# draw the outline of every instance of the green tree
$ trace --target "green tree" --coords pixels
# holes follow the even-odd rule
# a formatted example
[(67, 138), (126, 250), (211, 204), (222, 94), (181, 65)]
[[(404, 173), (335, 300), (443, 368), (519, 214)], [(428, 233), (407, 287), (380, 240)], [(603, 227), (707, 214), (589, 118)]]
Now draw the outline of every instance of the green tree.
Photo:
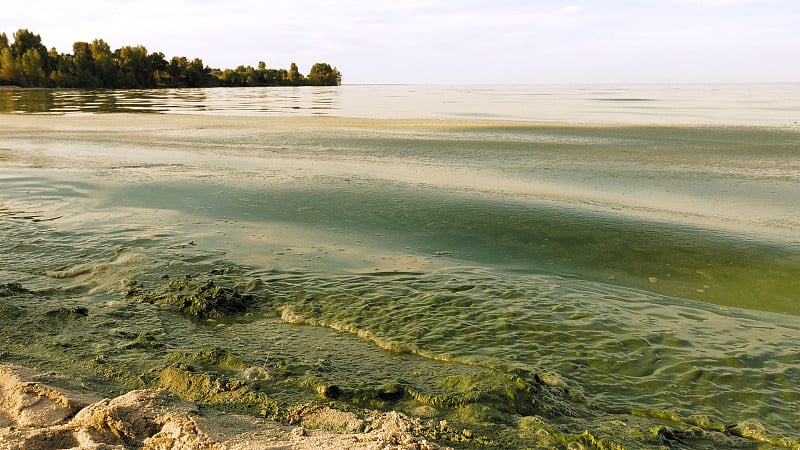
[[(167, 72), (169, 76), (170, 80), (170, 85), (173, 87), (178, 87), (181, 80), (181, 76), (183, 72), (181, 61), (181, 58), (177, 57), (173, 57), (170, 61), (167, 68)], [(185, 58), (182, 59), (185, 61)]]
[(7, 84), (22, 84), (22, 79), (21, 70), (9, 47), (7, 47), (0, 50), (0, 82)]
[(254, 71), (253, 78), (254, 76), (254, 85), (261, 86), (267, 85), (268, 70), (264, 61), (259, 61), (257, 67)]
[(146, 48), (142, 45), (134, 47), (126, 46), (119, 49), (115, 52), (119, 67), (118, 77), (119, 87), (126, 88), (150, 88), (156, 86), (153, 69)]
[(258, 85), (258, 71), (251, 66), (247, 66), (245, 69), (245, 86), (254, 86)]
[(153, 52), (148, 55), (148, 62), (153, 71), (153, 77), (155, 82), (155, 86), (160, 86), (162, 83), (162, 79), (166, 74), (169, 64), (165, 59), (165, 55), (161, 52)]
[(218, 76), (223, 86), (237, 86), (236, 81), (237, 83), (236, 76), (236, 72), (229, 68), (222, 70)]
[(98, 83), (97, 87), (111, 88), (116, 86), (117, 78), (117, 65), (109, 45), (103, 39), (95, 39), (89, 47), (94, 63), (95, 76)]
[(206, 87), (216, 86), (335, 85), (341, 84), (341, 75), (336, 68), (324, 63), (316, 63), (307, 77), (303, 76), (295, 63), (291, 63), (290, 69), (269, 69), (264, 61), (258, 61), (257, 68), (241, 65), (234, 69), (212, 69), (204, 65), (200, 58), (189, 60), (184, 57), (174, 57), (168, 61), (163, 53), (157, 52), (149, 54), (144, 46), (126, 46), (113, 51), (103, 39), (96, 39), (90, 44), (86, 42), (74, 42), (71, 54), (59, 53), (54, 47), (48, 52), (42, 42), (40, 36), (25, 29), (18, 29), (12, 42), (5, 33), (0, 33), (0, 83), (36, 87), (129, 88), (148, 88), (168, 86)]
[(278, 69), (276, 79), (276, 84), (279, 85), (285, 85), (289, 84), (289, 72), (285, 69)]
[(45, 67), (44, 65), (45, 74), (48, 75), (56, 69), (58, 63), (59, 55), (55, 47), (51, 47), (47, 54), (45, 61)]
[(268, 69), (264, 72), (262, 84), (266, 85), (278, 85), (282, 84), (281, 80), (279, 79), (280, 75), (280, 71), (276, 69)]
[(96, 69), (91, 47), (88, 42), (75, 42), (73, 45), (72, 68), (72, 80), (76, 87), (87, 88), (97, 88), (100, 83), (96, 76)]
[(185, 57), (173, 57), (165, 67), (166, 73), (169, 78), (168, 86), (177, 87), (204, 87), (212, 85), (221, 75), (217, 78), (213, 77), (210, 68), (204, 65), (203, 61), (199, 58), (195, 58), (190, 61)]
[(50, 61), (54, 61), (54, 69), (50, 72), (49, 76), (52, 86), (57, 87), (73, 87), (77, 86), (74, 74), (75, 73), (73, 60), (71, 56), (62, 54), (56, 54), (55, 49), (51, 53)]
[(292, 61), (288, 74), (288, 82), (293, 85), (298, 85), (302, 83), (304, 77), (300, 73), (298, 68), (296, 64)]
[(42, 58), (37, 49), (29, 49), (21, 56), (21, 70), (25, 85), (31, 87), (45, 87), (47, 79), (44, 71)]
[(205, 67), (202, 60), (196, 57), (188, 66), (186, 70), (186, 74), (187, 82), (189, 87), (203, 87), (207, 85), (208, 77), (210, 70)]
[(3, 83), (12, 84), (18, 84), (24, 86), (41, 87), (47, 84), (45, 71), (48, 55), (45, 46), (41, 44), (41, 37), (24, 29), (19, 29), (14, 35), (14, 42), (10, 43), (7, 35), (3, 33), (0, 37), (0, 79)]
[(165, 58), (165, 55), (161, 52), (153, 52), (148, 55), (149, 64), (155, 72), (166, 71), (169, 65)]
[(316, 86), (337, 86), (341, 84), (341, 75), (337, 69), (332, 67), (326, 63), (315, 63), (312, 67), (307, 78), (309, 84)]
[(246, 86), (246, 66), (241, 65), (233, 69), (226, 69), (222, 72), (220, 80), (223, 85), (231, 87), (239, 87)]
[(10, 46), (12, 54), (16, 58), (21, 58), (27, 51), (32, 49), (37, 51), (40, 55), (41, 60), (45, 60), (47, 53), (47, 48), (42, 44), (40, 35), (31, 33), (26, 29), (19, 29), (14, 35), (14, 41)]

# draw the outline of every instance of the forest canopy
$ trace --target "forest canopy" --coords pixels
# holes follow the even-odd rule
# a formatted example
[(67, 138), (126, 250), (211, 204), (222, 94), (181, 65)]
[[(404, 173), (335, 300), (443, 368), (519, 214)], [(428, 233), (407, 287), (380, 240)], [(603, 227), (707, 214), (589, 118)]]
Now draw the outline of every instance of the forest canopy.
[(239, 66), (234, 69), (213, 69), (205, 65), (200, 58), (189, 59), (182, 56), (175, 56), (168, 60), (162, 52), (150, 52), (143, 46), (125, 46), (112, 51), (108, 44), (100, 38), (90, 42), (74, 42), (71, 53), (58, 53), (55, 48), (47, 49), (43, 44), (40, 36), (25, 29), (19, 29), (10, 40), (6, 33), (0, 33), (0, 85), (13, 85), (23, 87), (54, 88), (151, 88), (176, 87), (261, 86), (337, 86), (341, 84), (341, 73), (326, 63), (315, 63), (307, 76), (301, 74), (296, 64), (292, 63), (288, 70), (267, 68), (262, 60), (257, 67)]

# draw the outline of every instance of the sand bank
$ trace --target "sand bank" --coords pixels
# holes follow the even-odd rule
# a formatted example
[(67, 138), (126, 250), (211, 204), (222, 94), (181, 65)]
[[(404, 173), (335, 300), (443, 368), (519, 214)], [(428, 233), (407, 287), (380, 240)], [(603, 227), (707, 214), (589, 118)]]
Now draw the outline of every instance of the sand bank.
[[(112, 399), (105, 399), (79, 389), (58, 389), (38, 380), (59, 378), (53, 374), (43, 374), (18, 366), (2, 365), (0, 369), (0, 449), (122, 449), (134, 447), (145, 449), (166, 449), (189, 448), (203, 450), (268, 448), (273, 449), (363, 449), (384, 448), (407, 449), (436, 449), (443, 448), (414, 435), (418, 423), (399, 413), (391, 412), (358, 419), (354, 414), (323, 407), (306, 407), (294, 419), (295, 425), (287, 425), (261, 419), (200, 410), (197, 405), (183, 401), (163, 390), (134, 390)], [(354, 430), (352, 432), (338, 432), (308, 429), (309, 425), (317, 428), (332, 427)]]

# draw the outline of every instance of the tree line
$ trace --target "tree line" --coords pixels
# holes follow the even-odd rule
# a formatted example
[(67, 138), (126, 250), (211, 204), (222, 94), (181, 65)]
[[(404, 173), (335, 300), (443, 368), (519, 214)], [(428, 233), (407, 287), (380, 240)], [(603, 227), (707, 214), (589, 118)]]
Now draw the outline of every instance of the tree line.
[(4, 33), (0, 33), (0, 85), (13, 85), (23, 87), (54, 88), (127, 88), (250, 86), (336, 86), (341, 84), (341, 73), (326, 63), (318, 63), (313, 65), (308, 75), (302, 75), (294, 62), (288, 70), (267, 68), (264, 62), (259, 62), (257, 68), (249, 66), (239, 66), (234, 69), (213, 69), (205, 65), (200, 58), (173, 57), (168, 61), (162, 52), (150, 52), (143, 46), (125, 46), (113, 51), (105, 41), (97, 39), (91, 42), (74, 42), (71, 54), (59, 53), (54, 47), (49, 50), (42, 44), (41, 37), (25, 29), (19, 29), (13, 36), (13, 41)]

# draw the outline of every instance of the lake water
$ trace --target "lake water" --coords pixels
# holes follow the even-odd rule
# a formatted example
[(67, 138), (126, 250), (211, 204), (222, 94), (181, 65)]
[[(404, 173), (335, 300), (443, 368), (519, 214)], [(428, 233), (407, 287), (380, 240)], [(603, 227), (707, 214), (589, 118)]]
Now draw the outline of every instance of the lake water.
[(398, 119), (432, 118), (439, 119), (480, 119), (598, 123), (720, 124), (785, 126), (797, 125), (800, 100), (800, 82), (762, 85), (740, 84), (718, 85), (502, 85), (450, 86), (424, 85), (347, 85), (336, 87), (295, 87), (129, 90), (0, 90), (0, 112), (55, 113), (157, 112), (171, 114), (255, 115), (288, 116), (327, 116)]
[[(331, 403), (342, 408), (394, 409), (421, 418), (426, 437), (457, 448), (800, 448), (800, 125), (800, 84), (698, 86), (365, 86), (129, 91), (0, 90), (0, 310), (0, 361), (62, 372), (105, 394), (144, 386), (165, 387), (186, 398), (231, 411), (281, 418), (299, 402)], [(280, 405), (274, 410), (253, 399), (260, 392)]]

